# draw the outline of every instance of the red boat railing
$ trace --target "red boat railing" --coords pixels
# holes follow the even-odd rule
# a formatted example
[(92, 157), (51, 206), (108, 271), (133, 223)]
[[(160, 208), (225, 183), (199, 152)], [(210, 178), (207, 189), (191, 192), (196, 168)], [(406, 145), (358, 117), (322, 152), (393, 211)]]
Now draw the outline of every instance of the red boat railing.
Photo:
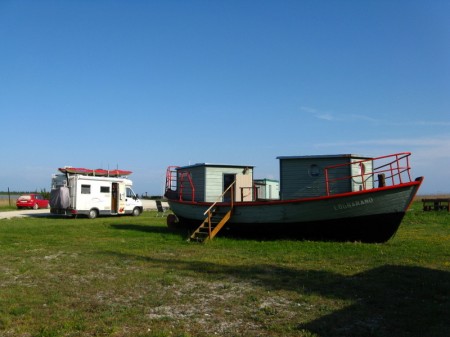
[[(329, 195), (334, 194), (332, 188), (334, 184), (348, 181), (353, 182), (355, 186), (358, 186), (359, 190), (365, 190), (379, 187), (392, 186), (412, 181), (410, 171), (409, 156), (412, 154), (408, 152), (403, 152), (390, 155), (353, 161), (348, 163), (329, 166), (324, 169), (325, 175), (326, 193)], [(341, 172), (349, 173), (348, 167), (350, 167), (351, 174), (341, 174)], [(355, 170), (360, 171), (354, 174)]]
[[(191, 176), (190, 172), (186, 171), (180, 171), (179, 174), (180, 175), (179, 180), (180, 185), (179, 188), (179, 200), (181, 201), (184, 195), (183, 192), (186, 187), (191, 189), (191, 201), (195, 201), (195, 189)], [(189, 184), (188, 185), (188, 186), (185, 185)]]
[(171, 191), (176, 191), (177, 187), (177, 171), (176, 169), (180, 167), (178, 166), (169, 166), (166, 171), (166, 175), (165, 188), (166, 191), (173, 190)]

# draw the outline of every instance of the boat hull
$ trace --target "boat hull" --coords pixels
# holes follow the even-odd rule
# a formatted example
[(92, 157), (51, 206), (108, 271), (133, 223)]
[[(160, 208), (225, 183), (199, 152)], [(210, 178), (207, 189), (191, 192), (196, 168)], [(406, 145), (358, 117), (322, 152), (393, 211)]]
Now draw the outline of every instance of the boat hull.
[[(231, 219), (220, 233), (226, 233), (268, 238), (274, 238), (285, 237), (301, 239), (378, 242), (384, 242), (390, 239), (396, 232), (422, 181), (422, 177), (413, 182), (387, 187), (338, 195), (306, 199), (285, 200), (262, 202), (249, 202), (235, 203)], [(201, 203), (173, 200), (169, 200), (170, 207), (178, 219), (179, 226), (190, 228), (198, 226), (205, 218), (204, 212), (210, 207), (212, 203)], [(225, 209), (231, 206), (226, 203), (218, 203), (215, 207)]]

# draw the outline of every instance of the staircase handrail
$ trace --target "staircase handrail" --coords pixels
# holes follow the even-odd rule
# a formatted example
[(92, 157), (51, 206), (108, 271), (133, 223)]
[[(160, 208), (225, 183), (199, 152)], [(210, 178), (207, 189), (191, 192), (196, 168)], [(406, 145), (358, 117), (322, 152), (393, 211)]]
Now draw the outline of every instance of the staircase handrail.
[[(205, 215), (210, 212), (212, 208), (214, 208), (215, 205), (222, 200), (224, 195), (231, 189), (232, 189), (236, 182), (236, 180), (235, 180), (227, 187), (221, 195), (217, 197), (216, 201), (204, 212), (204, 216)], [(233, 208), (234, 198), (234, 193), (231, 193), (231, 208)]]

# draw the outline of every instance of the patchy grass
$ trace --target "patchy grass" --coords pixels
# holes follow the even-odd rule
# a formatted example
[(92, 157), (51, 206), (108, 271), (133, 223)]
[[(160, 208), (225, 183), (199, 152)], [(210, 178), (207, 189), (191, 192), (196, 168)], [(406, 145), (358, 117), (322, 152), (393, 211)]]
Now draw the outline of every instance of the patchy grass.
[(386, 244), (341, 243), (280, 240), (274, 241), (254, 241), (219, 237), (204, 246), (185, 242), (186, 232), (174, 233), (166, 230), (165, 219), (155, 217), (156, 212), (145, 212), (141, 217), (107, 217), (95, 219), (47, 218), (18, 218), (0, 221), (0, 336), (11, 336), (231, 336), (446, 336), (450, 328), (449, 314), (450, 267), (449, 238), (450, 212), (422, 212), (421, 203), (416, 202), (408, 213), (396, 236)]

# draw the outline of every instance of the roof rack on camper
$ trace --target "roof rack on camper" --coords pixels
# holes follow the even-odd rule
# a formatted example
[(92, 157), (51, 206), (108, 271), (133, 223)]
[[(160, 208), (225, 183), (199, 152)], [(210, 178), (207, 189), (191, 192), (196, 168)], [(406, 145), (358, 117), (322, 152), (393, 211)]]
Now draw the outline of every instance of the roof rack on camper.
[(119, 177), (123, 176), (127, 176), (133, 173), (131, 172), (133, 171), (123, 170), (117, 170), (119, 169), (114, 170), (94, 169), (80, 168), (76, 168), (68, 166), (66, 166), (62, 168), (57, 169), (61, 172), (67, 174), (75, 174), (93, 176)]

